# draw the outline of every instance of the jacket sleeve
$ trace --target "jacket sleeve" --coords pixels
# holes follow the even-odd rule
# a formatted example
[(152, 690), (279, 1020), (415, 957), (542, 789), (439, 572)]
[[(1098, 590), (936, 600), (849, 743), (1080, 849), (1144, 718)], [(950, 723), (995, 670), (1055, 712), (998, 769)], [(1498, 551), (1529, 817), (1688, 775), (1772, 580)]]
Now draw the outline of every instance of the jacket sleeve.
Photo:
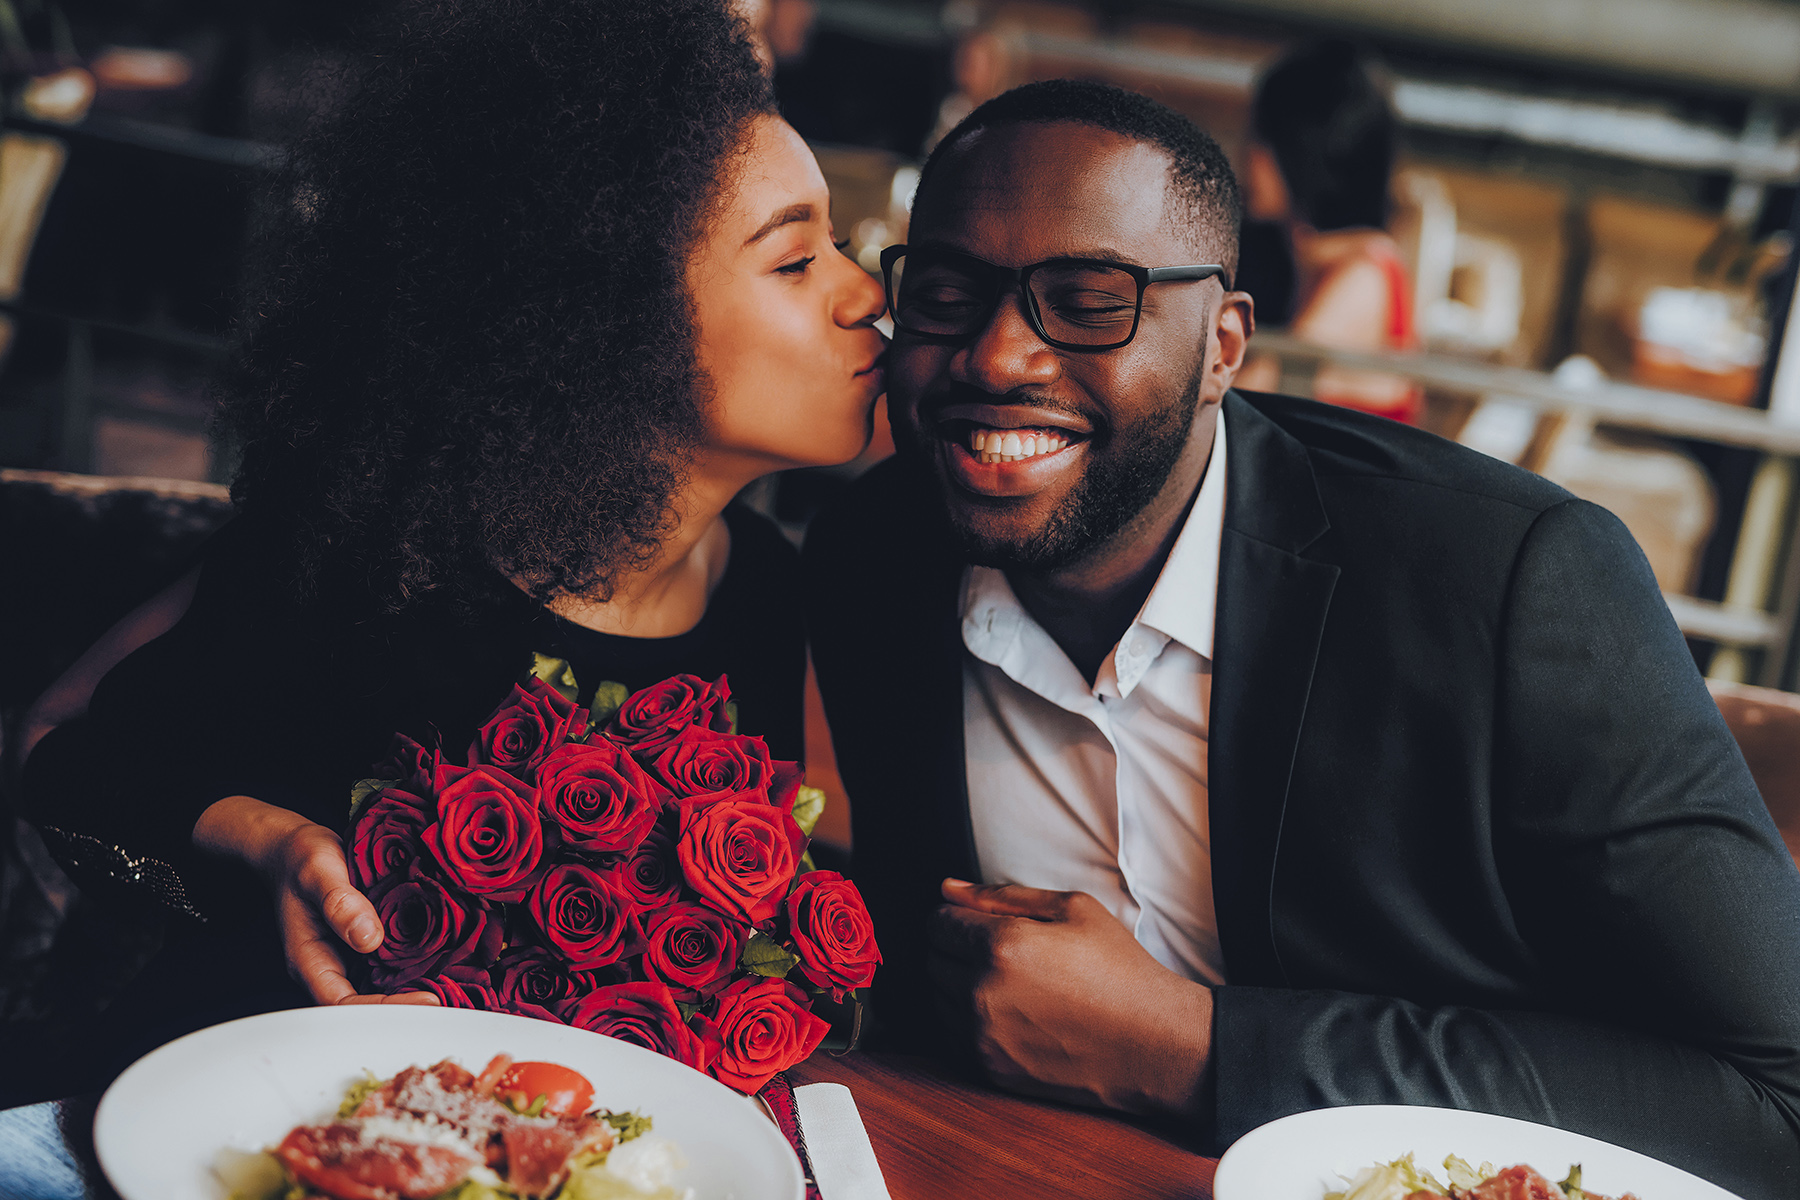
[(1800, 1196), (1800, 878), (1634, 542), (1615, 517), (1572, 499), (1547, 509), (1533, 523), (1515, 559), (1498, 634), (1491, 826), (1493, 851), (1512, 919), (1535, 959), (1539, 1003), (1507, 1011), (1410, 1003), (1398, 978), (1390, 995), (1227, 986), (1215, 992), (1216, 1137), (1221, 1145), (1278, 1116), (1328, 1105), (1394, 1103), (1476, 1109), (1550, 1124), (1617, 1143), (1675, 1164), (1753, 1199)]
[(247, 794), (284, 807), (303, 809), (312, 789), (294, 763), (307, 761), (300, 732), (284, 714), (287, 697), (309, 693), (300, 653), (281, 612), (272, 612), (244, 548), (244, 531), (233, 523), (210, 543), (193, 601), (175, 627), (122, 659), (96, 686), (87, 714), (48, 733), (25, 762), (20, 781), (23, 815), (40, 829), (48, 848), (83, 888), (132, 904), (151, 899), (170, 911), (205, 920), (234, 903), (251, 881), (247, 868), (204, 855), (192, 845), (192, 828), (209, 804), (232, 794)]

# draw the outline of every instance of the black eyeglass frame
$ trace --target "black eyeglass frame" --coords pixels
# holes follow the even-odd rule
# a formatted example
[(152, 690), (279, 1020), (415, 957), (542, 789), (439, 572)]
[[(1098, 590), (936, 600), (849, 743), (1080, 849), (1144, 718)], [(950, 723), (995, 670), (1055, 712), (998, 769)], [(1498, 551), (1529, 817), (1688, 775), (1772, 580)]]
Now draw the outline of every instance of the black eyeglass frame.
[[(1175, 281), (1194, 281), (1218, 277), (1228, 292), (1231, 285), (1225, 268), (1217, 264), (1153, 267), (1097, 259), (1064, 257), (1046, 260), (1018, 268), (1006, 268), (960, 251), (933, 249), (930, 254), (980, 265), (992, 278), (1017, 287), (1023, 302), (1020, 306), (1033, 333), (1047, 345), (1060, 350), (1079, 352), (1104, 352), (1127, 346), (1135, 337), (1140, 325), (1144, 292), (1148, 284)], [(1043, 267), (1067, 265), (1101, 267), (1125, 272), (1136, 281), (1137, 291), (1131, 328), (1122, 340), (1104, 344), (1073, 343), (1056, 339), (1048, 334), (1035, 296), (1028, 284), (1031, 275)], [(978, 336), (991, 320), (1005, 289), (995, 293), (994, 308), (967, 334), (936, 333), (909, 328), (901, 320), (894, 283), (894, 264), (910, 250), (904, 243), (885, 247), (880, 256), (889, 311), (897, 332), (938, 344), (964, 344)]]

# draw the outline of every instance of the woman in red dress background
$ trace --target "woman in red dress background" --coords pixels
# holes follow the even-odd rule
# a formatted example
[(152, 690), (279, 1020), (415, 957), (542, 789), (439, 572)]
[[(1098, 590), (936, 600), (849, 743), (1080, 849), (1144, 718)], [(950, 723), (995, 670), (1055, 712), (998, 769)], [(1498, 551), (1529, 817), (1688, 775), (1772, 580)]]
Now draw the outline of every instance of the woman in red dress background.
[[(1281, 226), (1291, 248), (1296, 278), (1294, 314), (1287, 329), (1297, 337), (1320, 346), (1350, 350), (1411, 350), (1418, 344), (1408, 272), (1386, 227), (1398, 128), (1386, 95), (1350, 44), (1327, 41), (1298, 51), (1278, 62), (1261, 80), (1253, 109), (1254, 139), (1248, 148), (1243, 173), (1248, 218)], [(1423, 396), (1417, 385), (1401, 377), (1325, 365), (1312, 385), (1315, 399), (1410, 422), (1419, 419)], [(1279, 390), (1278, 363), (1265, 355), (1239, 375), (1238, 386), (1255, 390)]]

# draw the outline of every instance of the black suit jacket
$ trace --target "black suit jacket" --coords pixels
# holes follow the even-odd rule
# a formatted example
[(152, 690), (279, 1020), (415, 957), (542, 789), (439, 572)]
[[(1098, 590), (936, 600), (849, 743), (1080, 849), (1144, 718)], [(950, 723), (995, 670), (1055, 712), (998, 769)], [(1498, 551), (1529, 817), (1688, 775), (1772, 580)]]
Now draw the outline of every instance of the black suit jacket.
[[(1800, 1196), (1800, 879), (1632, 538), (1613, 516), (1529, 474), (1395, 423), (1289, 398), (1232, 394), (1224, 402), (1230, 433), (1208, 764), (1215, 905), (1229, 985), (1215, 990), (1216, 1121), (1201, 1135), (1220, 1148), (1259, 1124), (1299, 1110), (1353, 1103), (1405, 1103), (1486, 1110), (1596, 1135), (1676, 1163), (1753, 1198)], [(921, 471), (898, 460), (875, 470), (814, 526), (807, 549), (812, 649), (853, 811), (856, 868), (887, 960), (876, 981), (878, 1011), (905, 1019), (929, 1010), (922, 969), (925, 925), (944, 875), (978, 878), (963, 769), (959, 600), (963, 572)]]

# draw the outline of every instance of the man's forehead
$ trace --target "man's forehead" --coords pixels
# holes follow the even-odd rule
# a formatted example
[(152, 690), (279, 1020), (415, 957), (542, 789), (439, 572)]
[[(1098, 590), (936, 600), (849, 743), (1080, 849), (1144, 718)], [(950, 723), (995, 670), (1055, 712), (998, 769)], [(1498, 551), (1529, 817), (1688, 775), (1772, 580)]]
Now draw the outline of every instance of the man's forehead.
[(1131, 259), (1172, 252), (1183, 243), (1175, 233), (1169, 197), (1170, 157), (1157, 146), (1095, 127), (1067, 122), (1010, 125), (976, 131), (951, 148), (939, 162), (915, 207), (910, 241), (936, 241), (975, 250), (978, 243), (997, 262), (1025, 255), (1019, 264), (1047, 257), (1087, 254)]

